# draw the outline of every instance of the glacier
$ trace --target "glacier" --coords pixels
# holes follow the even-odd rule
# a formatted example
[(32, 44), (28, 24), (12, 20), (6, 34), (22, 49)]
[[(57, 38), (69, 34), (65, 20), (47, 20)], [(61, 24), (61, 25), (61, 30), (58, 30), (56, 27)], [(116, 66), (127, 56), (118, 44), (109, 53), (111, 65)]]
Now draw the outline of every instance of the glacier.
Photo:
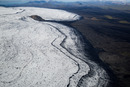
[[(108, 86), (110, 82), (110, 78), (108, 74), (104, 68), (94, 61), (93, 60), (93, 55), (89, 54), (89, 49), (92, 49), (90, 45), (86, 43), (85, 42), (82, 36), (76, 29), (69, 27), (59, 23), (53, 22), (50, 21), (75, 21), (80, 19), (81, 17), (78, 15), (74, 13), (69, 12), (62, 10), (44, 8), (28, 7), (10, 7), (8, 8), (4, 7), (0, 7), (0, 87), (106, 87)], [(33, 15), (37, 15), (46, 21), (37, 21), (33, 19), (30, 16)]]

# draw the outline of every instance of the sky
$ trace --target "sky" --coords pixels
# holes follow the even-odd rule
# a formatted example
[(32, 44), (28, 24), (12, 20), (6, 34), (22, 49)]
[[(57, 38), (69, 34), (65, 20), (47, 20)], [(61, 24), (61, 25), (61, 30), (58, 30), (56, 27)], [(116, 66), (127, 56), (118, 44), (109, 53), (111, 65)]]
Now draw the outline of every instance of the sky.
[[(31, 1), (52, 1), (50, 0), (0, 0), (0, 4), (18, 4), (25, 3)], [(120, 1), (125, 2), (125, 3), (129, 1), (130, 3), (130, 0), (52, 0), (55, 1), (60, 1), (69, 2), (82, 1)]]

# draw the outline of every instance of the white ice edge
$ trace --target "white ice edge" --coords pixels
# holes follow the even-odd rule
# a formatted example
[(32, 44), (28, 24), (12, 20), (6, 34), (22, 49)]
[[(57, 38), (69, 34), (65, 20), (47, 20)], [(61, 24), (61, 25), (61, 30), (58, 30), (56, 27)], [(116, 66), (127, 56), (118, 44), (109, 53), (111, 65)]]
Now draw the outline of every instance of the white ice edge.
[[(81, 44), (82, 46), (81, 42), (76, 34), (75, 34), (73, 29), (63, 25), (57, 23), (47, 22), (39, 22), (32, 19), (28, 16), (35, 15), (37, 15), (41, 17), (46, 20), (63, 21), (72, 21), (79, 20), (80, 16), (76, 14), (61, 10), (54, 9), (40, 8), (28, 7), (24, 7), (10, 8), (0, 7), (0, 87), (68, 87), (76, 87), (78, 83), (82, 76), (87, 75), (90, 70), (90, 68), (87, 63), (86, 63), (78, 57), (84, 57), (84, 53), (83, 53), (78, 50), (83, 48), (80, 46), (82, 48), (78, 48), (75, 44)], [(87, 87), (96, 87), (99, 81), (100, 77), (105, 78), (106, 76), (107, 75), (103, 75), (107, 73), (100, 67), (93, 62), (90, 63), (95, 66), (97, 70), (95, 76), (84, 81)], [(72, 46), (72, 50), (75, 55), (72, 55), (67, 49)], [(98, 87), (102, 87), (103, 82), (100, 86)], [(64, 45), (63, 47), (61, 44), (62, 42)], [(98, 74), (102, 71), (100, 75)], [(108, 84), (107, 82), (103, 84)]]

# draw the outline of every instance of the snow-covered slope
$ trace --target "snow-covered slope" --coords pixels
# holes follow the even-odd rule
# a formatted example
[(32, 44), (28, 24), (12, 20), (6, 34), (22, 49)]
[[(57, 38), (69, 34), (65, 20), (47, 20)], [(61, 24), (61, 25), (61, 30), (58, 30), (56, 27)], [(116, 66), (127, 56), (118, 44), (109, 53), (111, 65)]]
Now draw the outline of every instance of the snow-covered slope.
[[(12, 8), (8, 8), (0, 7), (0, 87), (76, 87), (80, 84), (81, 87), (106, 87), (109, 83), (109, 77), (105, 70), (93, 61), (89, 60), (91, 55), (85, 53), (84, 48), (85, 47), (80, 35), (75, 29), (68, 27), (58, 23), (42, 21), (43, 22), (36, 21), (30, 18), (29, 16), (33, 15), (37, 15), (41, 17), (46, 20), (61, 21), (70, 21), (79, 20), (80, 16), (79, 15), (68, 12), (61, 10), (50, 9), (40, 8), (22, 7)], [(85, 77), (81, 84), (81, 79), (83, 78), (84, 75)], [(87, 57), (84, 55), (88, 55)]]

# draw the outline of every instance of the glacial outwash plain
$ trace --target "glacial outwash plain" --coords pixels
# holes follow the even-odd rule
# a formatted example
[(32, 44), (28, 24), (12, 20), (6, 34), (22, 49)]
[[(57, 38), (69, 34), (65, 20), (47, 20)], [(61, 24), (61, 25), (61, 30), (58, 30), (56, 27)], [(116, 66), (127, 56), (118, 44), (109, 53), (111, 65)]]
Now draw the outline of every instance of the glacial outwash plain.
[[(111, 87), (112, 81), (109, 72), (103, 63), (99, 60), (94, 51), (94, 49), (90, 43), (75, 29), (65, 25), (59, 23), (65, 21), (67, 22), (76, 21), (80, 20), (80, 16), (76, 14), (62, 10), (50, 9), (45, 8), (27, 7), (17, 7), (11, 8), (0, 7), (0, 87)], [(36, 15), (43, 20), (37, 21), (30, 17)]]

